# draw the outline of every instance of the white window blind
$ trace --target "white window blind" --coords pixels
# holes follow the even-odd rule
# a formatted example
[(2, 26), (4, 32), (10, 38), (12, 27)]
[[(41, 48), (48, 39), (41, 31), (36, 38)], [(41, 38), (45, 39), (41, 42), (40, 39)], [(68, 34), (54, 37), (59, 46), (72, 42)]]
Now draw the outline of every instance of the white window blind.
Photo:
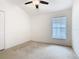
[(67, 17), (63, 16), (65, 17), (56, 17), (52, 18), (52, 38), (59, 39), (67, 39)]

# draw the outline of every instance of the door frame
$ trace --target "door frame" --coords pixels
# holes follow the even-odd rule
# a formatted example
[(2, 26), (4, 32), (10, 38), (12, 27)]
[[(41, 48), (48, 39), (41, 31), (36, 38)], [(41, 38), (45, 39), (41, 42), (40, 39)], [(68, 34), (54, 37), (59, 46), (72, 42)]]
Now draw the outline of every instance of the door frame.
[(4, 28), (3, 26), (4, 35), (3, 33), (4, 37), (4, 48), (0, 50), (1, 51), (3, 51), (5, 48), (5, 11), (1, 10), (0, 11), (0, 15), (2, 12), (3, 18), (3, 22), (4, 26), (3, 24)]

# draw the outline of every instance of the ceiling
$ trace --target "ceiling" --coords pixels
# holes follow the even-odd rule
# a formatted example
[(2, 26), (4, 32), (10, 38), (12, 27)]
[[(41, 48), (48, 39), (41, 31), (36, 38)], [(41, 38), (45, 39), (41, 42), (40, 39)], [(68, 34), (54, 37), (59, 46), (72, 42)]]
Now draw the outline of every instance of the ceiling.
[(41, 4), (39, 5), (39, 9), (37, 9), (32, 5), (34, 4), (24, 5), (25, 2), (31, 1), (29, 0), (9, 0), (7, 1), (13, 4), (15, 4), (19, 6), (25, 10), (25, 11), (29, 13), (38, 12), (36, 11), (41, 12), (51, 12), (58, 11), (70, 8), (72, 7), (72, 0), (42, 0), (44, 1), (48, 1), (49, 3), (49, 5), (45, 5)]

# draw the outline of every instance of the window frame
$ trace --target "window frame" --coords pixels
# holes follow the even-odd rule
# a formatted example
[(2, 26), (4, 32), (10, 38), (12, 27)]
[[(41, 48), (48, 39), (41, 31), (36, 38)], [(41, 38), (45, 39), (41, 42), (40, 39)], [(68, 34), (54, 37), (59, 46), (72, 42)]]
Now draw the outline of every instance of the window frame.
[[(52, 39), (61, 40), (67, 40), (68, 38), (68, 17), (66, 16), (60, 16), (56, 17), (53, 17), (51, 23), (51, 35)], [(63, 18), (61, 17), (66, 17), (66, 39), (60, 38), (53, 38), (53, 23), (52, 25), (53, 22), (53, 18)]]

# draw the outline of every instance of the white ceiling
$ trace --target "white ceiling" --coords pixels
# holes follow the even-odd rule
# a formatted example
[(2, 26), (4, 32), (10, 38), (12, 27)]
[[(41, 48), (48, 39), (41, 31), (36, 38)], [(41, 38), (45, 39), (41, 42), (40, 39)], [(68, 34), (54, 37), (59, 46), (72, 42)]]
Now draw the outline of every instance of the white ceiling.
[(31, 13), (38, 11), (41, 12), (51, 12), (58, 11), (70, 8), (72, 7), (72, 0), (45, 0), (43, 1), (48, 1), (49, 3), (49, 5), (45, 5), (41, 4), (39, 5), (39, 9), (37, 9), (32, 5), (34, 4), (24, 5), (25, 1), (26, 2), (30, 0), (8, 0), (8, 2), (15, 4), (19, 6), (25, 10), (26, 12)]

